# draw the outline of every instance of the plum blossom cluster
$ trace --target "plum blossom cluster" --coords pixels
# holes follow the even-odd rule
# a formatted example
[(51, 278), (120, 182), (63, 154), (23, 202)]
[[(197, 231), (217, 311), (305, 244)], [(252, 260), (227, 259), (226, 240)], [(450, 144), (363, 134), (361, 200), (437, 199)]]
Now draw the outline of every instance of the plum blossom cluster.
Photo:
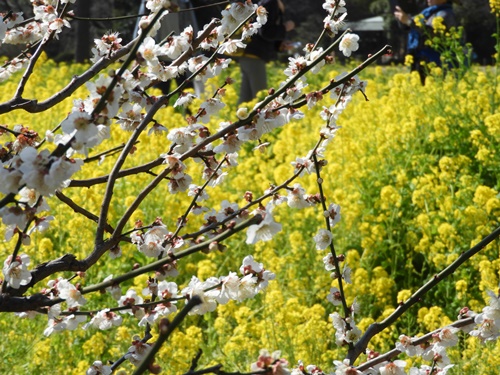
[[(177, 283), (164, 280), (159, 281), (159, 277), (149, 279), (147, 287), (142, 290), (142, 295), (150, 301), (159, 298), (152, 306), (143, 306), (145, 299), (138, 294), (134, 289), (128, 289), (123, 295), (120, 286), (114, 285), (106, 289), (118, 303), (118, 314), (108, 308), (95, 313), (92, 318), (83, 328), (94, 327), (102, 330), (106, 330), (121, 324), (122, 320), (121, 314), (127, 314), (135, 316), (139, 321), (139, 326), (144, 326), (148, 323), (151, 324), (177, 311), (177, 299), (189, 299), (196, 295), (201, 298), (202, 303), (189, 313), (200, 315), (214, 310), (217, 304), (226, 304), (231, 300), (240, 302), (253, 297), (268, 286), (269, 281), (275, 278), (275, 274), (265, 269), (262, 263), (256, 262), (252, 255), (244, 257), (240, 270), (241, 277), (232, 271), (226, 276), (218, 277), (211, 277), (205, 281), (200, 281), (197, 277), (193, 276), (188, 285), (179, 293)], [(70, 312), (76, 312), (87, 302), (80, 291), (79, 287), (62, 278), (48, 282), (48, 287), (43, 294), (52, 299), (59, 298), (65, 301)], [(75, 329), (77, 324), (87, 320), (86, 316), (61, 315), (61, 304), (56, 304), (49, 309), (49, 325), (45, 333), (49, 335), (55, 331), (60, 331), (64, 329)], [(16, 278), (11, 277), (7, 280), (14, 286), (25, 285), (32, 278), (26, 268), (29, 263), (28, 257), (22, 254), (19, 259), (11, 264), (4, 264), (4, 274), (13, 274)], [(112, 280), (112, 275), (105, 280)]]
[[(168, 254), (168, 252), (181, 247), (184, 245), (184, 240), (178, 237), (173, 238), (173, 233), (169, 231), (163, 223), (160, 218), (157, 218), (153, 224), (152, 228), (143, 233), (142, 231), (134, 231), (131, 237), (132, 242), (136, 245), (138, 250), (145, 255), (154, 258), (160, 258)], [(171, 276), (176, 276), (176, 274), (172, 274)]]
[(332, 35), (338, 34), (340, 30), (344, 27), (345, 23), (344, 21), (347, 15), (347, 10), (345, 6), (346, 4), (345, 0), (327, 0), (323, 3), (322, 7), (326, 10), (328, 14), (324, 20), (324, 29)]
[[(344, 0), (327, 0), (323, 3), (323, 7), (328, 13), (327, 17), (324, 20), (324, 28), (329, 34), (333, 36), (339, 33), (339, 31), (343, 29), (345, 25), (344, 21), (347, 15), (347, 10), (345, 7), (346, 4)], [(340, 42), (339, 47), (340, 51), (347, 57), (351, 56), (352, 52), (357, 51), (359, 47), (358, 42), (360, 36), (350, 33), (345, 34)]]
[(404, 335), (400, 335), (399, 340), (396, 344), (396, 349), (410, 357), (418, 356), (432, 365), (422, 365), (418, 368), (414, 367), (410, 368), (409, 372), (405, 372), (406, 362), (398, 360), (391, 362), (382, 362), (372, 367), (382, 374), (408, 374), (412, 375), (429, 374), (432, 368), (434, 373), (444, 375), (454, 366), (451, 362), (447, 354), (447, 348), (456, 346), (459, 342), (459, 338), (458, 333), (461, 331), (479, 339), (482, 344), (489, 341), (497, 340), (500, 335), (500, 296), (491, 291), (486, 291), (490, 297), (490, 301), (488, 306), (484, 307), (482, 313), (476, 313), (465, 307), (460, 312), (457, 323), (464, 319), (473, 319), (473, 322), (464, 326), (463, 323), (460, 328), (453, 326), (448, 326), (440, 329), (431, 335), (431, 342), (427, 341), (423, 343), (417, 344), (414, 342), (421, 342), (418, 337), (411, 337)]
[(472, 336), (477, 337), (480, 341), (484, 343), (488, 341), (497, 340), (500, 336), (500, 287), (497, 295), (492, 291), (487, 292), (490, 297), (490, 301), (489, 306), (484, 307), (482, 313), (476, 314), (468, 310), (462, 312), (466, 316), (474, 316), (474, 321), (477, 325), (475, 329), (472, 330), (468, 333)]
[[(30, 239), (29, 235), (35, 231), (43, 232), (48, 228), (50, 221), (54, 220), (53, 216), (40, 216), (42, 212), (50, 210), (45, 199), (68, 185), (71, 176), (79, 170), (83, 164), (82, 159), (75, 159), (64, 156), (60, 158), (52, 156), (47, 149), (40, 151), (30, 142), (24, 143), (17, 143), (18, 152), (14, 154), (8, 154), (0, 163), (0, 178), (3, 182), (0, 186), (0, 192), (4, 194), (19, 194), (18, 204), (14, 206), (4, 206), (0, 208), (0, 216), (6, 228), (5, 240), (9, 241), (16, 233), (23, 235), (23, 244), (29, 244)], [(13, 144), (22, 137), (22, 133)]]
[(229, 275), (217, 278), (211, 277), (204, 282), (200, 281), (197, 277), (193, 276), (188, 286), (180, 292), (189, 298), (195, 295), (201, 297), (202, 303), (190, 311), (190, 314), (196, 314), (201, 315), (215, 310), (217, 303), (222, 304), (226, 304), (232, 300), (238, 302), (254, 297), (260, 291), (264, 289), (268, 286), (269, 281), (275, 279), (275, 274), (265, 269), (262, 264), (255, 261), (252, 255), (244, 257), (240, 270), (242, 277), (240, 277), (234, 272), (230, 272)]
[[(62, 12), (65, 5), (69, 3), (73, 3), (77, 0), (42, 0), (32, 1), (34, 18), (25, 21), (22, 12), (12, 12), (7, 14), (1, 13), (0, 15), (3, 20), (0, 24), (0, 47), (2, 44), (23, 45), (33, 45), (41, 41), (46, 41), (51, 36), (57, 37), (62, 31), (64, 27), (69, 28), (71, 27), (67, 17), (71, 15)], [(18, 58), (15, 58), (4, 64), (0, 69), (0, 82), (8, 79), (14, 73), (24, 68), (29, 61), (29, 57), (22, 55)]]
[[(389, 361), (385, 360), (376, 360), (381, 354), (367, 348), (366, 353), (368, 361), (367, 365), (373, 362), (369, 367), (362, 364), (358, 366), (353, 366), (348, 359), (342, 361), (334, 360), (335, 375), (352, 375), (356, 374), (363, 375), (422, 375), (435, 374), (446, 375), (453, 366), (447, 353), (447, 349), (456, 346), (459, 342), (459, 332), (463, 332), (479, 339), (483, 344), (489, 341), (497, 340), (500, 335), (500, 295), (490, 291), (486, 291), (490, 298), (489, 305), (485, 307), (481, 313), (476, 313), (465, 307), (460, 312), (457, 323), (437, 330), (433, 333), (428, 335), (430, 339), (424, 340), (419, 337), (411, 337), (401, 334), (395, 348), (399, 353), (403, 353), (409, 357), (419, 357), (428, 364), (423, 364), (418, 367), (408, 367), (407, 362), (399, 359)], [(325, 374), (315, 365), (304, 366), (300, 360), (298, 365), (293, 370), (283, 369), (287, 373), (295, 375), (316, 374)], [(350, 323), (349, 319), (343, 319), (337, 312), (331, 315), (338, 332), (343, 330)], [(330, 301), (335, 300), (335, 295), (339, 295), (338, 288), (333, 288), (328, 298)], [(471, 322), (465, 325), (459, 321), (466, 319)], [(341, 338), (342, 342), (349, 338), (349, 336)], [(286, 363), (285, 359), (280, 359), (280, 363)], [(357, 332), (352, 332), (353, 336), (357, 336)], [(362, 372), (357, 368), (363, 368)], [(337, 342), (339, 337), (337, 332)]]

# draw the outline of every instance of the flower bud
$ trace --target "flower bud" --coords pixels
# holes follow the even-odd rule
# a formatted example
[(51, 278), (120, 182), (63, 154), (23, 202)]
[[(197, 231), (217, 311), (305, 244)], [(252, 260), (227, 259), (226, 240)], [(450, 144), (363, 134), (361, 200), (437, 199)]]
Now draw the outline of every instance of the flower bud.
[(147, 18), (143, 18), (139, 23), (139, 27), (143, 30), (147, 28), (150, 24), (150, 22)]
[(244, 107), (237, 109), (236, 116), (241, 120), (243, 120), (247, 118), (249, 113), (248, 112), (248, 108)]

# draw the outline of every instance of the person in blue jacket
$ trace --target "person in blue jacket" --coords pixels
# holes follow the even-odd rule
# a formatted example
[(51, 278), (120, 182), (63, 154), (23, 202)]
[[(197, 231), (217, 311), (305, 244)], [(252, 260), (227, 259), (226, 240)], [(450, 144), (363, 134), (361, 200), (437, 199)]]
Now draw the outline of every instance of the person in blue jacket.
[[(409, 29), (407, 48), (409, 54), (413, 56), (412, 72), (414, 70), (419, 72), (422, 84), (425, 84), (426, 68), (422, 65), (422, 61), (428, 63), (433, 62), (441, 67), (440, 53), (425, 44), (426, 35), (432, 34), (432, 23), (434, 18), (439, 17), (443, 18), (443, 23), (447, 29), (458, 26), (452, 5), (452, 0), (427, 0), (428, 5), (420, 14), (415, 17), (411, 17), (396, 5), (394, 14), (397, 20), (399, 21)], [(418, 23), (421, 16), (423, 17), (421, 26), (416, 24), (416, 19)]]
[(260, 0), (259, 5), (265, 7), (268, 13), (267, 22), (252, 38), (248, 44), (239, 60), (241, 75), (241, 82), (239, 103), (246, 102), (252, 100), (259, 91), (267, 88), (266, 63), (273, 60), (277, 59), (277, 53), (281, 44), (285, 38), (286, 33), (294, 29), (295, 24), (292, 20), (285, 21), (284, 16), (285, 8), (282, 0)]

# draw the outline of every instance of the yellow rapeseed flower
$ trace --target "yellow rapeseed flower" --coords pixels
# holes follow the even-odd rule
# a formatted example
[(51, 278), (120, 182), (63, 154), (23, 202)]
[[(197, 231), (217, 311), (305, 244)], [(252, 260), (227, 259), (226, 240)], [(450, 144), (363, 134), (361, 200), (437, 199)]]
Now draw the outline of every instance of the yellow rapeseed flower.
[(489, 0), (489, 4), (490, 4), (491, 11), (495, 16), (500, 17), (500, 0)]

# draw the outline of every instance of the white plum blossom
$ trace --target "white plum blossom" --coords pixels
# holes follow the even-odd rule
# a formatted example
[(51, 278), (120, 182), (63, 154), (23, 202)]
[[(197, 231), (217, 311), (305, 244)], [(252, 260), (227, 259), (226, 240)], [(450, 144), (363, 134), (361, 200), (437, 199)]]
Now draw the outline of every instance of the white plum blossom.
[(131, 315), (135, 315), (139, 320), (144, 314), (144, 309), (135, 306), (144, 302), (142, 297), (140, 297), (134, 289), (128, 289), (126, 294), (120, 297), (118, 304), (120, 307), (125, 306), (130, 306), (131, 309), (124, 310), (120, 310), (121, 313), (127, 313)]
[(323, 259), (323, 261), (325, 268), (326, 271), (331, 271), (335, 270), (335, 267), (334, 258), (331, 252), (329, 252)]
[(412, 338), (408, 336), (404, 335), (400, 335), (399, 340), (396, 344), (396, 349), (406, 354), (411, 357), (422, 354), (422, 347), (418, 345), (413, 345), (412, 342)]
[(5, 206), (0, 209), (0, 215), (4, 224), (8, 227), (12, 227), (12, 229), (19, 228), (24, 231), (28, 223), (27, 211), (18, 206), (9, 207)]
[(26, 203), (30, 207), (34, 207), (38, 202), (37, 212), (44, 211), (49, 211), (50, 209), (45, 200), (46, 199), (42, 199), (39, 203), (40, 195), (35, 189), (30, 189), (24, 186), (19, 192), (20, 197), (18, 202)]
[(142, 342), (139, 337), (135, 336), (134, 335), (134, 339), (132, 343), (124, 357), (130, 361), (134, 366), (138, 366), (143, 360), (151, 349), (151, 345), (147, 343)]
[[(314, 61), (319, 58), (319, 57), (323, 52), (323, 50), (324, 49), (320, 48), (318, 49), (310, 52), (307, 56), (308, 60), (310, 61), (309, 64), (310, 64)], [(325, 60), (323, 59), (320, 61), (315, 65), (311, 69), (311, 73), (316, 74), (318, 73), (325, 64)]]
[(455, 366), (452, 364), (448, 365), (442, 368), (434, 364), (434, 366), (433, 367), (426, 365), (422, 365), (418, 368), (414, 367), (410, 368), (409, 375), (429, 375), (433, 370), (433, 374), (443, 375), (447, 375), (448, 370)]
[(267, 24), (267, 19), (268, 13), (265, 7), (263, 6), (259, 6), (256, 10), (257, 22), (262, 25), (264, 25), (266, 22)]
[(227, 134), (223, 137), (223, 142), (215, 147), (213, 150), (216, 153), (233, 153), (239, 151), (240, 148), (242, 144), (242, 142), (238, 137), (236, 133), (232, 132)]
[(330, 292), (327, 296), (327, 300), (333, 304), (333, 305), (337, 306), (342, 304), (342, 301), (340, 291), (338, 288), (334, 287), (332, 288), (330, 288)]
[[(477, 337), (483, 342), (495, 340), (500, 337), (500, 296), (491, 291), (486, 291), (490, 297), (489, 306), (484, 307), (482, 313), (475, 315), (474, 321), (477, 326), (469, 332), (470, 335)], [(471, 316), (475, 314), (467, 309), (466, 313), (462, 315)]]
[(442, 367), (449, 365), (451, 361), (447, 354), (446, 349), (445, 347), (438, 345), (433, 345), (431, 350), (433, 353), (433, 360), (436, 364), (437, 366)]
[(77, 307), (83, 305), (88, 301), (84, 298), (79, 290), (72, 284), (65, 279), (60, 278), (56, 281), (56, 285), (59, 295), (59, 297), (65, 300), (69, 308)]
[(217, 304), (212, 294), (204, 292), (205, 290), (215, 286), (219, 284), (218, 279), (214, 278), (210, 278), (204, 282), (201, 282), (196, 276), (192, 276), (191, 280), (186, 288), (181, 291), (181, 294), (191, 298), (195, 295), (201, 299), (201, 304), (196, 305), (189, 313), (190, 316), (195, 314), (202, 315), (207, 312), (211, 312), (215, 310)]
[(190, 32), (192, 36), (192, 27), (190, 26), (184, 30), (180, 35), (176, 36), (172, 36), (168, 38), (164, 46), (163, 45), (165, 54), (169, 58), (173, 60), (177, 59), (180, 55), (186, 51), (191, 47), (190, 40)]
[(132, 236), (132, 242), (137, 245), (138, 250), (144, 254), (149, 257), (157, 258), (165, 249), (162, 245), (166, 238), (166, 236), (171, 234), (166, 227), (162, 224), (163, 225), (155, 225), (144, 234), (136, 234)]
[(193, 197), (197, 195), (196, 202), (200, 202), (208, 199), (210, 197), (209, 196), (205, 189), (203, 191), (200, 186), (194, 184), (190, 184), (188, 188), (189, 190), (187, 195)]
[(174, 102), (174, 107), (182, 106), (183, 107), (187, 107), (196, 97), (197, 96), (193, 94), (188, 92), (182, 92), (179, 96), (175, 103)]
[(209, 122), (210, 118), (210, 116), (219, 112), (225, 105), (222, 101), (216, 98), (211, 98), (209, 99), (208, 99), (200, 105), (201, 113), (200, 120), (205, 124)]
[(219, 53), (223, 54), (227, 54), (231, 55), (235, 53), (240, 49), (245, 49), (246, 45), (242, 40), (238, 39), (231, 39), (221, 44), (219, 49)]
[(237, 295), (235, 299), (238, 302), (248, 299), (252, 298), (256, 295), (258, 291), (256, 287), (258, 281), (257, 277), (253, 276), (252, 274), (248, 274), (239, 280)]
[(176, 174), (169, 180), (168, 184), (168, 188), (170, 192), (170, 193), (175, 194), (175, 193), (182, 192), (188, 190), (188, 189), (192, 182), (192, 177), (189, 175), (181, 172)]
[(381, 375), (406, 375), (405, 369), (406, 363), (405, 361), (400, 360), (396, 360), (394, 361), (389, 363), (379, 368), (379, 371)]
[(89, 60), (94, 63), (101, 59), (101, 58), (110, 56), (111, 52), (115, 51), (122, 47), (121, 44), (122, 38), (119, 37), (117, 32), (114, 33), (104, 34), (102, 38), (98, 39), (94, 39), (95, 47), (91, 49), (93, 57)]
[(345, 0), (327, 0), (323, 3), (322, 7), (331, 15), (336, 15), (341, 14), (347, 12), (347, 10), (345, 7), (346, 3)]
[(111, 312), (109, 308), (107, 308), (100, 311), (93, 317), (89, 323), (86, 324), (81, 328), (86, 329), (92, 326), (93, 327), (103, 330), (107, 330), (112, 328), (114, 326), (119, 326), (122, 322), (122, 317), (115, 313)]
[(71, 28), (71, 26), (69, 22), (65, 19), (59, 18), (55, 18), (54, 20), (50, 22), (48, 27), (50, 31), (55, 31), (56, 35), (56, 39), (58, 38), (57, 35), (58, 34), (62, 31), (63, 27)]
[(281, 351), (276, 351), (271, 354), (265, 349), (259, 351), (259, 356), (257, 362), (252, 363), (250, 368), (252, 372), (263, 372), (264, 369), (268, 371), (264, 373), (271, 373), (275, 375), (287, 375), (291, 373), (287, 367), (289, 362), (282, 358), (281, 357)]
[(345, 358), (342, 362), (337, 360), (332, 361), (336, 367), (335, 371), (335, 375), (361, 375), (362, 373), (354, 368), (350, 365), (350, 360)]
[(21, 254), (16, 257), (15, 260), (12, 260), (12, 254), (5, 260), (3, 268), (3, 272), (6, 282), (8, 282), (9, 286), (15, 289), (19, 289), (20, 286), (24, 286), (29, 284), (32, 278), (30, 271), (28, 271), (27, 267), (30, 262), (29, 256), (25, 254)]
[[(177, 297), (178, 285), (174, 282), (161, 281), (158, 285), (158, 291), (157, 295), (162, 299), (166, 299), (175, 298)], [(172, 303), (176, 304), (176, 301), (172, 301)]]
[(294, 184), (292, 189), (288, 191), (287, 201), (287, 205), (291, 208), (295, 208), (300, 209), (305, 208), (310, 206), (310, 203), (306, 200), (305, 189), (301, 187), (301, 185), (297, 183), (298, 184)]
[(351, 268), (346, 265), (348, 264), (345, 264), (341, 275), (345, 282), (349, 284), (352, 284), (351, 276), (351, 272), (352, 272)]
[(221, 207), (219, 211), (215, 216), (216, 220), (219, 222), (225, 220), (227, 217), (232, 215), (239, 210), (238, 204), (236, 203), (231, 203), (227, 200), (223, 200), (221, 203)]
[(45, 149), (38, 153), (36, 149), (32, 147), (27, 147), (21, 151), (20, 156), (22, 163), (19, 168), (23, 175), (22, 180), (28, 188), (35, 189), (40, 195), (49, 196), (55, 193), (55, 191), (66, 186), (66, 182), (74, 173), (78, 171), (83, 163), (82, 159), (68, 159), (64, 157), (58, 158), (51, 156), (49, 151)]
[[(121, 297), (122, 296), (121, 289), (118, 284), (114, 284), (104, 289), (111, 294), (112, 298), (118, 301)], [(113, 279), (113, 275), (109, 275), (102, 281), (105, 282), (106, 282)]]
[(247, 231), (247, 235), (246, 244), (254, 244), (260, 241), (268, 241), (272, 239), (275, 234), (281, 231), (282, 225), (276, 222), (272, 216), (271, 212), (266, 212), (265, 216), (259, 224), (255, 224), (250, 226)]
[(156, 305), (152, 311), (144, 315), (140, 322), (139, 321), (139, 326), (144, 326), (148, 323), (151, 324), (161, 318), (169, 315), (177, 311), (176, 301), (168, 301), (169, 299), (173, 299), (177, 298), (177, 284), (173, 282), (169, 282), (164, 280), (157, 283), (150, 284), (149, 288), (145, 288), (142, 292), (143, 295), (148, 296), (154, 292), (161, 300), (166, 300)]
[(45, 336), (49, 336), (53, 333), (57, 332), (61, 332), (64, 330), (74, 330), (78, 328), (79, 324), (86, 321), (87, 317), (84, 315), (77, 315), (71, 314), (71, 315), (60, 317), (50, 317), (47, 328), (43, 331)]
[(460, 330), (459, 328), (453, 327), (443, 327), (437, 334), (433, 335), (433, 339), (437, 341), (435, 345), (437, 345), (445, 347), (450, 347), (454, 346), (458, 343), (459, 337), (458, 339), (457, 332), (461, 331)]
[(112, 373), (111, 366), (104, 365), (101, 361), (94, 361), (91, 367), (86, 371), (86, 375), (111, 375)]
[(238, 300), (239, 295), (240, 279), (235, 272), (230, 272), (228, 276), (224, 276), (219, 278), (221, 285), (220, 289), (217, 289), (211, 292), (215, 299), (219, 304), (227, 304), (231, 300)]
[(243, 40), (247, 40), (259, 32), (259, 30), (262, 26), (262, 24), (258, 22), (255, 22), (250, 24), (243, 26), (241, 35), (241, 39)]
[(40, 217), (35, 220), (35, 225), (31, 228), (29, 230), (27, 235), (31, 235), (33, 232), (37, 231), (41, 233), (45, 231), (49, 228), (50, 224), (50, 222), (54, 220), (54, 216), (42, 216), (44, 217)]
[(319, 250), (323, 250), (329, 247), (332, 241), (333, 237), (332, 233), (329, 231), (325, 229), (320, 229), (318, 233), (314, 236), (314, 240), (316, 244), (316, 249)]
[(337, 204), (333, 204), (333, 203), (329, 205), (328, 210), (324, 212), (324, 216), (329, 219), (329, 223), (331, 228), (332, 228), (340, 221), (341, 217), (340, 213), (341, 207)]
[(489, 306), (485, 307), (486, 312), (487, 312), (491, 310), (500, 310), (500, 295), (497, 294), (490, 290), (487, 290), (487, 293), (490, 298), (489, 302)]
[(244, 258), (242, 264), (240, 268), (240, 272), (244, 275), (252, 275), (257, 277), (258, 285), (257, 283), (256, 291), (259, 291), (267, 287), (269, 280), (275, 279), (275, 274), (267, 270), (265, 270), (262, 263), (259, 263), (254, 260), (253, 256), (249, 255)]
[(352, 52), (357, 51), (359, 47), (358, 40), (359, 42), (359, 37), (357, 34), (347, 33), (342, 39), (339, 45), (339, 46), (340, 51), (345, 55), (343, 56), (350, 57), (352, 53)]
[(121, 108), (121, 112), (116, 116), (117, 118), (116, 122), (118, 123), (123, 130), (129, 131), (133, 131), (140, 123), (144, 117), (142, 113), (142, 107), (139, 103), (135, 103), (125, 102)]
[(174, 150), (179, 153), (186, 151), (195, 144), (196, 138), (198, 134), (198, 130), (202, 127), (198, 124), (194, 124), (187, 127), (179, 128), (172, 129), (166, 137), (175, 144)]
[(155, 40), (149, 36), (145, 38), (138, 51), (144, 59), (148, 65), (153, 66), (158, 65), (159, 61), (158, 57), (165, 54), (165, 52), (160, 45), (156, 44)]
[(347, 329), (342, 337), (342, 341), (344, 341), (350, 343), (356, 343), (359, 339), (361, 336), (362, 332), (351, 320), (350, 325), (350, 329)]
[(283, 71), (285, 75), (290, 77), (294, 76), (307, 67), (308, 63), (308, 62), (305, 57), (301, 56), (297, 56), (299, 57), (289, 57), (289, 63), (288, 67)]
[(345, 24), (345, 19), (347, 15), (347, 13), (343, 13), (341, 16), (333, 18), (334, 17), (327, 16), (324, 20), (324, 27), (327, 31), (333, 35), (339, 34), (340, 29), (341, 31)]
[(14, 168), (10, 168), (2, 163), (0, 161), (0, 179), (2, 182), (0, 185), (0, 192), (4, 194), (12, 194), (10, 193), (17, 194), (18, 190), (22, 183), (23, 174), (18, 170)]
[(314, 163), (310, 158), (296, 157), (296, 160), (291, 162), (292, 166), (295, 168), (294, 173), (297, 173), (300, 168), (304, 169), (300, 172), (299, 176), (303, 177), (305, 173), (309, 174), (314, 173), (315, 169)]
[(500, 335), (500, 326), (496, 320), (488, 316), (483, 313), (476, 315), (474, 320), (478, 327), (468, 333), (472, 336), (477, 337), (483, 342), (496, 340)]
[(148, 9), (153, 13), (155, 13), (163, 9), (167, 9), (171, 6), (171, 2), (168, 0), (148, 0), (145, 5), (147, 9)]

